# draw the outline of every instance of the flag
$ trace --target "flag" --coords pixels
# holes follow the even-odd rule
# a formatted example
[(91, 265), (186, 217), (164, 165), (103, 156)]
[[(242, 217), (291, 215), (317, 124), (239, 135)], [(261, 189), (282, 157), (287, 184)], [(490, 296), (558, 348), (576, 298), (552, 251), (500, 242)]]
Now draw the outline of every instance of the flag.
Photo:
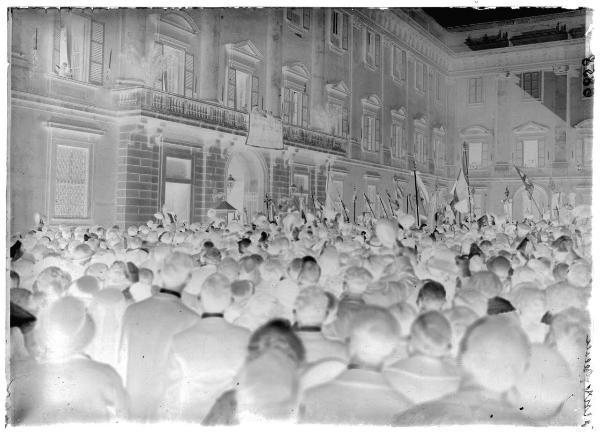
[(390, 208), (392, 203), (393, 203), (397, 210), (398, 209), (400, 208), (400, 204), (398, 200), (392, 198), (392, 197), (388, 191), (386, 189), (386, 193), (388, 197), (390, 204)]
[(403, 202), (404, 194), (400, 186), (396, 185), (396, 196), (399, 203)]
[(468, 213), (469, 209), (469, 198), (468, 185), (466, 180), (462, 169), (460, 169), (459, 174), (451, 190), (453, 198), (450, 205), (455, 210), (462, 213)]
[(426, 205), (430, 203), (429, 195), (426, 187), (420, 176), (419, 172), (417, 171), (416, 170), (415, 175), (416, 181), (418, 188), (420, 194), (424, 201)]
[(533, 184), (524, 172), (522, 172), (516, 165), (514, 166), (526, 189), (530, 196), (532, 195), (534, 190), (534, 186)]
[(466, 181), (467, 185), (469, 185), (468, 170), (468, 150), (467, 146), (468, 146), (466, 142), (464, 142), (463, 145), (462, 166), (464, 177)]

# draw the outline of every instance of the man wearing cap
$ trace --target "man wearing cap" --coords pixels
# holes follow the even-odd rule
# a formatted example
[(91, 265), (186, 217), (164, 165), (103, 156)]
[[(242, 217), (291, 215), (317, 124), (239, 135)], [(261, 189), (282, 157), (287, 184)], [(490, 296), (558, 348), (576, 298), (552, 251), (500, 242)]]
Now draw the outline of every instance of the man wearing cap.
[(162, 287), (159, 293), (148, 299), (129, 306), (124, 314), (121, 344), (121, 354), (127, 361), (126, 387), (131, 399), (132, 416), (138, 420), (147, 421), (156, 419), (159, 402), (168, 384), (166, 377), (168, 352), (174, 335), (194, 325), (201, 318), (181, 302), (181, 292), (189, 279), (194, 260), (189, 255), (179, 252), (175, 252), (166, 257), (160, 270), (160, 276)]

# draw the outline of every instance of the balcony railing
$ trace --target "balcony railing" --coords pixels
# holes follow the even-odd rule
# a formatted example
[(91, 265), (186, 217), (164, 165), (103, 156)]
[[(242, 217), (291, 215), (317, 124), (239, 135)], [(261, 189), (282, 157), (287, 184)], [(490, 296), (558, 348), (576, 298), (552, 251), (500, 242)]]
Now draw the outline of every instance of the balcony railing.
[(297, 126), (283, 124), (283, 139), (294, 144), (302, 145), (323, 151), (343, 154), (346, 153), (346, 140), (343, 138), (331, 135), (321, 132), (307, 129)]
[(134, 109), (136, 108), (200, 121), (205, 123), (230, 129), (248, 131), (248, 114), (240, 112), (209, 102), (196, 100), (144, 87), (129, 88), (117, 90), (117, 103), (120, 108)]

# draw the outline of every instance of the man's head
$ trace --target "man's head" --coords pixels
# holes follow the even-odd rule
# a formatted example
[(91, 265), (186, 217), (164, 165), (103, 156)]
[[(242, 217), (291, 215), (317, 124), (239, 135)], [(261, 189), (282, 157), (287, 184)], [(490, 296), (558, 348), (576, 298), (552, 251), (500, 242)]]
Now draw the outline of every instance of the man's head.
[(200, 299), (204, 312), (209, 313), (223, 313), (232, 302), (231, 283), (224, 274), (214, 273), (205, 280), (202, 285), (200, 295)]
[(428, 355), (434, 357), (441, 357), (447, 355), (451, 348), (452, 333), (450, 324), (446, 317), (439, 312), (435, 311), (429, 311), (418, 316), (411, 326), (410, 331), (410, 348), (413, 353)]
[(530, 355), (530, 343), (528, 337), (516, 322), (506, 317), (495, 315), (497, 316), (487, 316), (478, 320), (469, 327), (461, 343), (459, 354), (459, 360), (465, 371), (477, 385), (494, 392), (505, 392), (515, 385), (528, 366)]
[(160, 275), (163, 288), (180, 292), (191, 277), (191, 271), (194, 265), (193, 259), (187, 254), (180, 252), (174, 252), (167, 256), (164, 261), (160, 271)]
[(353, 362), (364, 368), (371, 369), (380, 369), (385, 359), (393, 353), (399, 343), (400, 333), (398, 325), (393, 315), (385, 309), (373, 306), (366, 306), (359, 311), (352, 319), (350, 334), (348, 344), (348, 351), (352, 362)]
[(345, 290), (349, 295), (358, 296), (362, 295), (372, 281), (373, 277), (370, 272), (366, 269), (362, 267), (354, 266), (350, 266), (346, 271), (344, 275), (344, 286)]
[(417, 298), (417, 305), (421, 311), (437, 310), (441, 310), (446, 301), (446, 292), (442, 284), (433, 280), (426, 280), (419, 291)]
[(329, 299), (324, 291), (320, 288), (316, 286), (311, 286), (302, 289), (295, 300), (294, 311), (296, 323), (301, 326), (321, 326), (321, 325), (327, 316), (329, 307)]
[(300, 272), (298, 276), (298, 283), (305, 285), (312, 285), (317, 284), (319, 280), (321, 275), (321, 269), (315, 259), (311, 256), (307, 256), (302, 259), (302, 266)]

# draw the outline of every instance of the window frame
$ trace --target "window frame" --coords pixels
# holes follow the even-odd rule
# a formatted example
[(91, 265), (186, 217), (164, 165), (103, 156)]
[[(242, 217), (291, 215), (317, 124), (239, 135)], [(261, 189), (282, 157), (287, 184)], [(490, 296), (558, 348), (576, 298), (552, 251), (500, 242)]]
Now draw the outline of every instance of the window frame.
[[(467, 85), (467, 105), (479, 105), (484, 104), (483, 80), (483, 76), (476, 77), (472, 77), (468, 78)], [(473, 101), (471, 98), (472, 92), (472, 83), (475, 83), (475, 97)], [(479, 90), (479, 94), (478, 96), (477, 90)], [(479, 85), (476, 84), (479, 82)]]
[[(312, 16), (312, 8), (294, 7), (292, 8), (286, 7), (284, 13), (284, 18), (288, 25), (295, 31), (306, 32), (310, 31)], [(298, 23), (294, 22), (294, 20), (290, 18), (290, 13), (298, 17)], [(308, 10), (308, 20), (306, 20), (306, 13)], [(308, 24), (305, 22), (308, 21)]]
[[(535, 71), (525, 71), (521, 72), (518, 76), (519, 80), (518, 84), (521, 89), (522, 97), (523, 101), (543, 101), (544, 89), (544, 70), (537, 70)], [(525, 78), (526, 74), (532, 75), (533, 74), (538, 74), (538, 86), (539, 96), (535, 97), (528, 92), (525, 87)], [(533, 90), (533, 79), (531, 79), (531, 87)]]
[[(349, 52), (349, 47), (351, 43), (352, 29), (351, 16), (339, 10), (332, 8), (328, 10), (327, 21), (327, 43), (330, 49), (336, 53), (341, 55)], [(347, 34), (344, 33), (344, 17), (347, 22)], [(332, 40), (333, 35), (339, 42), (339, 44), (335, 44)], [(334, 16), (335, 18), (335, 25), (337, 32), (334, 33)], [(344, 48), (344, 41), (346, 44), (346, 48)]]
[[(58, 48), (54, 46), (54, 50), (58, 55), (58, 59), (53, 59), (51, 69), (55, 75), (68, 80), (81, 83), (100, 85), (102, 84), (90, 80), (91, 57), (92, 30), (93, 22), (104, 24), (103, 22), (94, 20), (92, 16), (88, 14), (75, 11), (71, 11), (68, 13), (59, 11), (57, 18), (57, 26), (55, 26), (54, 45), (58, 42)], [(73, 39), (73, 21), (80, 20), (83, 27), (83, 43), (80, 57), (83, 69), (80, 73), (80, 77), (75, 78), (73, 75), (72, 43)], [(55, 62), (60, 63), (60, 59), (62, 32), (62, 27), (65, 27), (66, 36), (67, 52), (69, 70), (69, 74), (61, 74), (60, 70), (57, 70)], [(101, 48), (104, 52), (105, 35), (103, 33), (103, 42)]]
[[(391, 134), (390, 141), (391, 155), (392, 159), (399, 160), (405, 158), (408, 154), (408, 147), (407, 138), (408, 132), (406, 118), (406, 111), (404, 107), (400, 107), (399, 109), (391, 111)], [(396, 128), (400, 127), (400, 137), (396, 132)], [(397, 141), (399, 136), (399, 142)]]
[[(161, 161), (162, 168), (160, 172), (160, 204), (166, 204), (166, 189), (168, 183), (189, 185), (190, 190), (189, 213), (188, 219), (183, 220), (189, 223), (193, 220), (194, 212), (194, 185), (195, 181), (194, 166), (194, 156), (187, 152), (183, 152), (176, 148), (167, 147), (163, 151)], [(167, 173), (167, 160), (170, 158), (188, 161), (190, 162), (190, 169), (191, 169), (189, 178), (185, 178), (169, 177)], [(177, 216), (179, 221), (180, 221), (181, 216)]]

